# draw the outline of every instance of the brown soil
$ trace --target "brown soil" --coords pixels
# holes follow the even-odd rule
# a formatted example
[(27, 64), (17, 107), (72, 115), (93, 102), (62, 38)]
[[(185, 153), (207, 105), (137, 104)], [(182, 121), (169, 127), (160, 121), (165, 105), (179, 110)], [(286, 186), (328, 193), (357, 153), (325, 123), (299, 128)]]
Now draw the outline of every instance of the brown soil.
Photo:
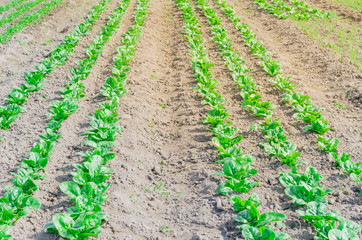
[[(232, 218), (236, 215), (226, 197), (216, 195), (215, 190), (221, 178), (212, 175), (221, 168), (214, 163), (218, 154), (211, 144), (211, 135), (202, 121), (208, 110), (200, 104), (202, 97), (189, 87), (196, 86), (186, 44), (181, 34), (183, 19), (173, 0), (151, 0), (143, 34), (139, 41), (135, 59), (130, 64), (131, 69), (126, 87), (130, 91), (120, 100), (119, 113), (119, 123), (125, 128), (114, 150), (118, 156), (108, 164), (115, 172), (110, 180), (109, 199), (103, 208), (110, 220), (104, 224), (99, 239), (240, 239), (240, 231), (235, 230), (236, 223)], [(361, 154), (361, 109), (357, 107), (361, 100), (361, 74), (356, 72), (354, 66), (346, 62), (341, 63), (332, 51), (320, 48), (319, 44), (299, 30), (292, 21), (275, 19), (272, 15), (259, 10), (252, 0), (243, 1), (227, 0), (257, 36), (282, 64), (285, 75), (290, 76), (297, 85), (297, 89), (310, 95), (315, 105), (325, 108), (324, 114), (334, 129), (327, 135), (341, 138), (340, 150), (353, 155), (353, 160), (358, 161)], [(133, 0), (123, 20), (119, 30), (108, 43), (88, 78), (84, 82), (86, 89), (86, 97), (82, 99), (78, 111), (64, 122), (60, 132), (63, 136), (57, 143), (50, 161), (46, 169), (46, 178), (39, 183), (40, 188), (34, 195), (42, 201), (42, 208), (28, 217), (19, 220), (13, 228), (14, 239), (50, 240), (59, 238), (42, 230), (45, 224), (55, 213), (62, 212), (69, 206), (69, 199), (58, 188), (60, 182), (71, 180), (72, 163), (83, 160), (75, 153), (84, 150), (82, 133), (89, 127), (89, 117), (103, 100), (98, 90), (111, 72), (112, 60), (121, 35), (132, 23), (133, 6), (137, 3)], [(312, 239), (313, 229), (298, 217), (278, 181), (278, 173), (288, 168), (274, 159), (270, 159), (258, 145), (263, 139), (261, 135), (250, 130), (250, 126), (260, 120), (240, 108), (241, 99), (215, 44), (211, 39), (208, 24), (201, 12), (197, 11), (210, 57), (215, 63), (213, 76), (220, 81), (220, 91), (227, 101), (226, 107), (230, 109), (230, 119), (244, 137), (240, 147), (258, 159), (253, 166), (260, 172), (253, 178), (261, 183), (254, 190), (262, 200), (262, 212), (278, 211), (287, 215), (286, 226), (281, 229), (295, 239)], [(322, 183), (335, 191), (328, 205), (329, 210), (336, 209), (345, 217), (362, 225), (362, 198), (356, 185), (336, 167), (334, 161), (316, 147), (316, 134), (302, 132), (303, 123), (292, 118), (292, 109), (281, 101), (280, 93), (267, 82), (268, 77), (257, 64), (259, 60), (253, 56), (222, 12), (218, 11), (236, 49), (242, 56), (258, 84), (263, 86), (262, 93), (263, 99), (279, 105), (274, 116), (280, 118), (289, 140), (297, 143), (303, 159), (317, 168), (325, 179)], [(15, 36), (11, 42), (0, 46), (0, 99), (4, 98), (9, 91), (23, 82), (22, 76), (32, 65), (40, 62), (56, 44), (80, 22), (96, 1), (90, 3), (65, 2), (40, 24), (31, 26)], [(114, 0), (94, 28), (77, 47), (67, 63), (48, 76), (48, 81), (42, 90), (30, 96), (26, 104), (27, 112), (21, 115), (10, 130), (0, 132), (6, 138), (0, 142), (0, 187), (8, 185), (11, 175), (38, 137), (49, 118), (45, 117), (50, 101), (59, 98), (59, 90), (76, 61), (84, 57), (83, 49), (90, 43), (117, 4)], [(335, 102), (343, 103), (348, 110), (341, 110), (334, 106)], [(49, 45), (42, 45), (50, 36), (53, 40)], [(14, 40), (25, 41), (26, 45), (21, 45)], [(242, 194), (246, 198), (251, 194)]]
[(346, 19), (349, 19), (359, 27), (362, 19), (362, 13), (361, 11), (357, 11), (347, 6), (340, 4), (338, 4), (332, 1), (328, 0), (309, 0), (305, 2), (309, 2), (311, 6), (321, 9), (325, 11), (334, 11), (340, 16), (341, 16)]

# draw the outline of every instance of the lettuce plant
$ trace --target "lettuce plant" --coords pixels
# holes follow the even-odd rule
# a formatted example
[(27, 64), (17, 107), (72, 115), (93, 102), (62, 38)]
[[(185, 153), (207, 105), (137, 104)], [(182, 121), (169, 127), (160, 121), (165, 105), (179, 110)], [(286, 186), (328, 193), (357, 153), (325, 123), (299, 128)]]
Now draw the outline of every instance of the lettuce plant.
[(261, 214), (258, 209), (261, 204), (257, 195), (254, 193), (246, 200), (244, 200), (239, 196), (234, 195), (230, 197), (230, 201), (233, 205), (234, 210), (238, 211), (238, 215), (233, 219), (242, 224), (236, 227), (242, 230), (242, 234), (245, 239), (250, 239), (256, 240), (263, 239), (270, 239), (279, 240), (289, 238), (287, 234), (279, 232), (274, 232), (272, 227), (267, 224), (276, 221), (280, 221), (285, 219), (285, 215), (280, 213), (271, 212)]
[(328, 138), (328, 139), (323, 137), (323, 136), (318, 135), (318, 138), (317, 136), (319, 146), (323, 151), (329, 153), (338, 151), (337, 150), (337, 146), (339, 142), (339, 139), (337, 138)]
[(299, 205), (306, 205), (310, 202), (327, 203), (327, 201), (324, 197), (325, 195), (333, 192), (333, 190), (329, 189), (324, 190), (322, 185), (319, 185), (319, 181), (323, 179), (323, 178), (314, 167), (308, 167), (304, 173), (299, 173), (295, 171), (291, 172), (281, 173), (279, 180), (281, 184), (285, 187), (285, 192), (291, 199), (294, 204)]
[(351, 221), (339, 216), (337, 211), (334, 210), (330, 212), (326, 212), (326, 205), (322, 203), (314, 202), (310, 202), (307, 206), (307, 210), (305, 211), (297, 210), (301, 218), (305, 219), (308, 222), (312, 223), (314, 227), (317, 231), (317, 236), (313, 239), (320, 240), (326, 240), (330, 239), (337, 240), (355, 240), (359, 239), (358, 234), (361, 230), (360, 226), (352, 221)]

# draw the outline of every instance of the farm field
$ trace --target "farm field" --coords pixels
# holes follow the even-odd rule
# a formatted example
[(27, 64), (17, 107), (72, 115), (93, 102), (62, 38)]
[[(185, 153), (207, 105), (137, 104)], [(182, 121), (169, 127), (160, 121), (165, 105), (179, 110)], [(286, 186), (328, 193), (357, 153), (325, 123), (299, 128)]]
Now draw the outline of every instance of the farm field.
[(0, 7), (0, 240), (118, 239), (277, 239), (354, 240), (362, 237), (362, 83), (362, 2), (345, 0), (248, 0), (242, 1), (228, 0), (3, 0)]

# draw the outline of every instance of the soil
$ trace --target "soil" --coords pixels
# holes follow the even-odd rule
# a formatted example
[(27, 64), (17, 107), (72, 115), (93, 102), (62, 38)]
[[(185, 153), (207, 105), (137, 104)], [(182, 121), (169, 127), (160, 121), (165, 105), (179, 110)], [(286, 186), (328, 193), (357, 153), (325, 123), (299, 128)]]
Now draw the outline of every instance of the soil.
[[(135, 59), (130, 63), (131, 70), (128, 75), (127, 94), (121, 99), (119, 107), (119, 124), (124, 127), (114, 151), (118, 156), (107, 164), (115, 172), (109, 180), (111, 185), (107, 192), (110, 198), (102, 208), (108, 215), (108, 221), (102, 225), (102, 232), (98, 239), (107, 240), (118, 239), (240, 239), (241, 235), (233, 218), (236, 214), (226, 196), (216, 195), (215, 190), (222, 178), (212, 175), (222, 167), (214, 163), (218, 154), (211, 141), (211, 134), (202, 122), (209, 108), (201, 105), (202, 96), (190, 88), (197, 84), (194, 79), (187, 44), (181, 34), (183, 19), (173, 0), (151, 0), (142, 35), (139, 40)], [(253, 0), (240, 1), (228, 0), (242, 19), (256, 33), (257, 37), (282, 65), (284, 74), (297, 84), (297, 89), (309, 95), (316, 106), (325, 107), (324, 114), (333, 128), (326, 136), (340, 138), (339, 150), (353, 155), (351, 159), (358, 162), (362, 153), (361, 142), (361, 75), (349, 61), (340, 62), (339, 57), (299, 30), (291, 19), (279, 20), (266, 12), (258, 10)], [(57, 240), (58, 236), (43, 231), (43, 227), (55, 213), (62, 212), (72, 203), (59, 189), (60, 182), (71, 180), (72, 164), (83, 160), (76, 153), (87, 149), (81, 143), (86, 139), (80, 134), (89, 128), (89, 115), (95, 111), (102, 100), (99, 90), (106, 78), (111, 75), (111, 69), (118, 44), (123, 32), (131, 26), (133, 20), (132, 15), (136, 1), (132, 0), (118, 31), (106, 45), (91, 73), (85, 81), (86, 95), (81, 101), (78, 111), (63, 122), (60, 132), (63, 136), (57, 142), (45, 172), (46, 178), (39, 182), (39, 190), (34, 194), (42, 203), (41, 209), (27, 217), (19, 220), (12, 229), (13, 239)], [(260, 207), (261, 212), (280, 212), (288, 216), (281, 230), (291, 235), (293, 239), (313, 239), (313, 227), (300, 219), (294, 211), (299, 208), (293, 206), (278, 182), (278, 174), (289, 168), (267, 155), (258, 145), (264, 140), (259, 132), (250, 131), (250, 126), (261, 120), (240, 108), (241, 100), (238, 89), (231, 78), (215, 44), (210, 37), (209, 25), (201, 11), (197, 11), (209, 57), (215, 63), (212, 76), (220, 81), (219, 91), (227, 101), (226, 106), (230, 111), (230, 119), (244, 137), (240, 145), (243, 150), (256, 157), (257, 161), (252, 166), (260, 172), (253, 178), (261, 184), (251, 191), (257, 193), (263, 203)], [(261, 89), (263, 101), (269, 101), (279, 105), (274, 114), (282, 124), (291, 142), (297, 143), (303, 160), (316, 167), (324, 178), (322, 184), (335, 191), (329, 201), (328, 210), (338, 210), (343, 217), (354, 220), (362, 226), (362, 198), (359, 193), (360, 187), (335, 166), (335, 162), (317, 147), (316, 134), (303, 132), (304, 124), (292, 117), (292, 108), (281, 101), (281, 93), (266, 80), (270, 77), (258, 66), (259, 59), (255, 58), (245, 45), (230, 21), (218, 10), (235, 48), (242, 56)], [(0, 46), (0, 104), (10, 90), (23, 82), (23, 74), (37, 64), (78, 24), (82, 21), (96, 0), (82, 1), (71, 1), (67, 0), (55, 9), (40, 24), (33, 24), (14, 36), (11, 42)], [(0, 131), (0, 135), (6, 137), (0, 143), (0, 187), (8, 185), (19, 164), (43, 130), (50, 117), (45, 116), (51, 101), (59, 98), (59, 91), (76, 62), (85, 56), (83, 51), (97, 34), (118, 2), (113, 0), (88, 35), (83, 38), (65, 65), (59, 67), (47, 77), (48, 81), (42, 90), (31, 95), (24, 105), (28, 111), (20, 115), (9, 130)], [(347, 110), (339, 109), (335, 103), (342, 103)], [(208, 2), (218, 9), (214, 1)], [(252, 193), (240, 195), (247, 198)], [(50, 38), (51, 43), (42, 44)]]
[(328, 0), (309, 0), (306, 2), (310, 2), (310, 6), (321, 9), (325, 11), (335, 11), (338, 15), (344, 17), (342, 18), (349, 19), (359, 27), (362, 19), (362, 12), (354, 9), (348, 6), (340, 4), (337, 4), (336, 2)]

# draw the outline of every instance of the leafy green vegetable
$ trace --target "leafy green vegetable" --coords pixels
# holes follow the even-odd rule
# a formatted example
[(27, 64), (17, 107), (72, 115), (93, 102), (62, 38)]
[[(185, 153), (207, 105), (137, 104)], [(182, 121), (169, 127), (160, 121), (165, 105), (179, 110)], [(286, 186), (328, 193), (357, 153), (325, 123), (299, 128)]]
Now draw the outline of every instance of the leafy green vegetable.
[(318, 136), (317, 140), (318, 138), (319, 147), (325, 152), (331, 153), (332, 152), (336, 152), (337, 150), (337, 146), (339, 142), (339, 139), (335, 138), (329, 138), (327, 139), (319, 135)]
[(285, 193), (291, 198), (293, 203), (297, 205), (306, 205), (310, 202), (314, 201), (320, 203), (325, 203), (328, 201), (323, 197), (327, 194), (333, 192), (331, 189), (327, 189), (323, 190), (324, 186), (318, 185), (319, 181), (323, 179), (315, 168), (309, 166), (304, 173), (299, 173), (295, 171), (293, 172), (289, 172), (281, 174), (279, 179), (281, 184), (285, 187)]
[(327, 239), (341, 239), (345, 240), (350, 239), (359, 239), (357, 235), (361, 230), (359, 225), (351, 221), (339, 216), (337, 211), (326, 212), (326, 205), (322, 203), (314, 202), (310, 202), (307, 206), (307, 210), (305, 211), (297, 210), (300, 216), (308, 222), (311, 222), (317, 231), (317, 236), (314, 238), (318, 240)]
[(257, 208), (261, 205), (258, 196), (254, 193), (246, 200), (244, 200), (239, 196), (234, 195), (230, 197), (230, 201), (233, 205), (234, 209), (239, 212), (237, 216), (233, 219), (243, 224), (237, 226), (237, 228), (241, 229), (244, 239), (283, 239), (290, 237), (286, 234), (273, 231), (272, 227), (268, 226), (268, 224), (274, 221), (280, 221), (285, 219), (285, 215), (278, 213), (273, 212), (260, 214)]

